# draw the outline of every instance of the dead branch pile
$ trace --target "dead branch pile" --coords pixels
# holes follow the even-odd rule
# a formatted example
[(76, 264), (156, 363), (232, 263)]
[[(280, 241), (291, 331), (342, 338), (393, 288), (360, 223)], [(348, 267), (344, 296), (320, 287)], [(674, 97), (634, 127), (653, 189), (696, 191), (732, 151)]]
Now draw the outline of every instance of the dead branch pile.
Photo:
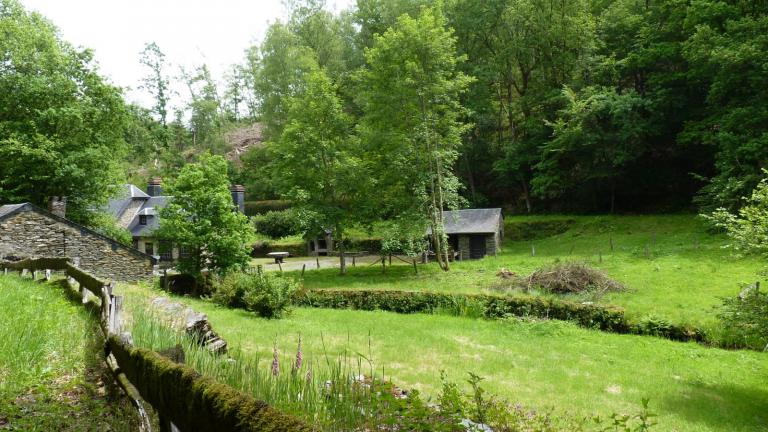
[(602, 293), (616, 291), (625, 291), (626, 287), (620, 283), (611, 279), (601, 271), (590, 267), (583, 263), (572, 262), (557, 263), (538, 270), (522, 280), (523, 290), (527, 291), (533, 288), (537, 288), (547, 292), (562, 294), (567, 294), (587, 292), (595, 292)]

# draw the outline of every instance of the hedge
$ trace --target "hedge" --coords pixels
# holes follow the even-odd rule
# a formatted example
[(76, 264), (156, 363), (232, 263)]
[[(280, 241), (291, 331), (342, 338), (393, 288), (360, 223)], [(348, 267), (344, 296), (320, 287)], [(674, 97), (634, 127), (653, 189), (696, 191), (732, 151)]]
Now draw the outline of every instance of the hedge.
[(182, 430), (187, 431), (211, 432), (218, 431), (255, 431), (274, 432), (309, 431), (313, 429), (301, 421), (278, 411), (268, 405), (211, 378), (202, 375), (189, 366), (178, 364), (150, 350), (130, 347), (113, 334), (107, 341), (107, 348), (115, 356), (121, 370), (140, 393), (145, 400)]
[(653, 321), (646, 321), (639, 323), (629, 323), (623, 309), (615, 306), (608, 306), (526, 296), (509, 296), (505, 297), (480, 294), (455, 294), (421, 291), (379, 290), (351, 290), (315, 289), (301, 292), (295, 299), (296, 306), (340, 309), (380, 310), (401, 313), (430, 313), (441, 308), (449, 308), (467, 302), (473, 302), (482, 305), (484, 318), (497, 319), (512, 316), (563, 320), (574, 322), (581, 326), (610, 332), (657, 336), (679, 341), (693, 341), (702, 342), (706, 340), (706, 335), (701, 329), (671, 324), (664, 322), (660, 325)]
[(275, 245), (268, 241), (265, 241), (256, 243), (252, 246), (251, 257), (266, 257), (268, 252), (289, 252), (290, 256), (307, 256), (307, 243), (296, 243)]
[(252, 216), (265, 213), (269, 211), (276, 211), (285, 210), (292, 207), (292, 202), (285, 200), (265, 200), (261, 201), (245, 201), (244, 209), (245, 215)]

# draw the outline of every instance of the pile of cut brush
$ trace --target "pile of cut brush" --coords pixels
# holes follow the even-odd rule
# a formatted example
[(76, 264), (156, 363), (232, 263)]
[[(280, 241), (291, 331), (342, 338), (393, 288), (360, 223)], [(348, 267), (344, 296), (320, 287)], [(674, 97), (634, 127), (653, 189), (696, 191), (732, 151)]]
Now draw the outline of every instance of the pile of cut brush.
[(561, 294), (574, 294), (588, 292), (601, 294), (608, 292), (625, 291), (626, 287), (620, 283), (609, 278), (604, 272), (590, 267), (584, 263), (574, 262), (567, 262), (563, 263), (557, 263), (540, 269), (519, 281), (522, 288), (525, 293), (534, 287), (546, 292)]

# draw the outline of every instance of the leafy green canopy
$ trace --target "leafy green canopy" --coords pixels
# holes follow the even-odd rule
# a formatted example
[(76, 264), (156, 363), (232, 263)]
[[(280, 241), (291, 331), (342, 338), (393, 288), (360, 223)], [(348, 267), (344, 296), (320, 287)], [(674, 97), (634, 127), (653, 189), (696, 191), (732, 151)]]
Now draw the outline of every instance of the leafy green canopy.
[(288, 114), (290, 120), (273, 150), (276, 157), (274, 168), (275, 181), (285, 197), (293, 201), (307, 233), (314, 236), (326, 229), (332, 229), (336, 240), (343, 241), (345, 229), (354, 221), (361, 221), (367, 189), (368, 179), (362, 161), (363, 156), (357, 141), (352, 134), (352, 124), (348, 115), (343, 112), (341, 102), (336, 93), (336, 89), (324, 72), (318, 70), (307, 75), (305, 84), (299, 94), (290, 100)]
[(29, 201), (42, 206), (48, 196), (69, 196), (68, 215), (77, 220), (86, 221), (89, 208), (106, 200), (112, 190), (109, 186), (119, 184), (119, 164), (125, 153), (123, 133), (126, 123), (126, 110), (120, 90), (110, 85), (99, 75), (89, 50), (78, 50), (60, 39), (54, 26), (38, 14), (28, 12), (15, 0), (0, 0), (0, 174), (0, 202)]
[[(435, 250), (441, 262), (447, 252), (442, 217), (442, 209), (457, 206), (459, 183), (453, 171), (462, 134), (469, 128), (462, 120), (464, 110), (458, 99), (473, 80), (458, 69), (459, 64), (466, 59), (456, 54), (456, 39), (446, 25), (446, 21), (440, 9), (423, 8), (416, 19), (403, 14), (394, 26), (376, 38), (372, 48), (366, 50), (367, 68), (360, 71), (361, 103), (364, 114), (360, 127), (372, 176), (375, 180), (376, 198), (382, 217), (394, 219), (423, 228), (432, 227)], [(447, 261), (442, 265), (447, 270)]]
[(169, 194), (173, 196), (173, 200), (161, 213), (161, 223), (157, 235), (162, 239), (173, 243), (187, 251), (189, 255), (180, 257), (177, 267), (180, 271), (199, 276), (205, 268), (219, 274), (223, 274), (234, 268), (246, 266), (250, 258), (249, 254), (255, 231), (246, 216), (236, 211), (230, 194), (226, 160), (222, 157), (203, 153), (198, 162), (185, 165), (169, 188)]

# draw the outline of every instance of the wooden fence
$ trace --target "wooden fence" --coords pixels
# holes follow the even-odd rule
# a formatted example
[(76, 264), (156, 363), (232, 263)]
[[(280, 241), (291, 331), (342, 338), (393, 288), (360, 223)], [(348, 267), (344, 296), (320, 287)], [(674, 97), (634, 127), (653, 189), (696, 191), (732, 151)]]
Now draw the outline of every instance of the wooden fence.
[(65, 258), (41, 258), (12, 262), (0, 261), (1, 273), (18, 272), (22, 277), (30, 275), (35, 281), (41, 277), (50, 280), (55, 272), (63, 272), (71, 286), (77, 283), (82, 304), (92, 312), (100, 316), (100, 325), (106, 341), (106, 362), (119, 385), (124, 389), (139, 413), (140, 421), (139, 431), (150, 432), (152, 426), (143, 404), (148, 402), (161, 417), (161, 430), (202, 431), (261, 431), (278, 432), (311, 431), (311, 427), (296, 419), (272, 408), (248, 395), (200, 374), (191, 367), (176, 363), (152, 351), (134, 347), (130, 333), (121, 331), (124, 297), (113, 294), (114, 283), (103, 281), (78, 268)]

